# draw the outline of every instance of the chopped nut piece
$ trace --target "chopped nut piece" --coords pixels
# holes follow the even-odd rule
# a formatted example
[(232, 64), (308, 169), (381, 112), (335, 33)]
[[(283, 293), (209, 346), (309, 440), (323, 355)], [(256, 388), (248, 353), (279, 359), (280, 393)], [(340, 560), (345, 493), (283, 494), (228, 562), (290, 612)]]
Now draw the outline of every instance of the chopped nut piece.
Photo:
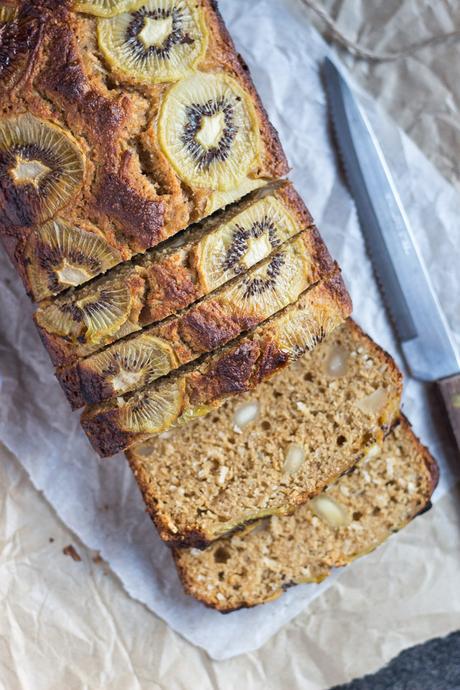
[(234, 426), (240, 431), (257, 418), (259, 413), (259, 403), (256, 401), (250, 401), (241, 405), (236, 408), (235, 413), (233, 419)]
[(288, 449), (283, 467), (283, 472), (287, 474), (292, 475), (296, 473), (301, 467), (305, 460), (305, 451), (303, 447), (298, 444), (291, 444)]
[(341, 346), (336, 346), (331, 349), (325, 364), (325, 371), (327, 375), (335, 378), (344, 376), (347, 372), (348, 367), (347, 364), (349, 354), (346, 349)]
[(222, 466), (220, 469), (219, 473), (218, 482), (219, 485), (224, 485), (229, 469), (227, 466)]
[(307, 405), (303, 402), (301, 401), (297, 401), (296, 404), (297, 409), (303, 413), (303, 414), (307, 414), (308, 413), (308, 409)]
[(388, 477), (393, 477), (394, 471), (394, 463), (395, 461), (393, 457), (388, 457), (386, 460), (386, 466)]
[(367, 462), (375, 457), (380, 454), (381, 450), (379, 445), (377, 444), (373, 444), (367, 451), (365, 454), (364, 458), (364, 462)]
[(334, 528), (344, 527), (348, 525), (350, 521), (350, 516), (347, 509), (336, 501), (324, 495), (319, 495), (310, 502), (310, 506), (313, 512), (321, 519)]
[(370, 415), (378, 415), (385, 405), (387, 401), (387, 394), (385, 390), (380, 387), (367, 396), (356, 402), (356, 406), (364, 413)]

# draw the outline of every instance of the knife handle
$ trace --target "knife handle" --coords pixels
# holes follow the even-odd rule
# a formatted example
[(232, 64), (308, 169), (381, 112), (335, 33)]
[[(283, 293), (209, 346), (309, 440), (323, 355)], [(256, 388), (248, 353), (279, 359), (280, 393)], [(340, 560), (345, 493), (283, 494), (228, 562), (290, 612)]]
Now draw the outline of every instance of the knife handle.
[(439, 387), (446, 406), (452, 429), (456, 439), (459, 450), (460, 450), (460, 373), (449, 378), (444, 379), (438, 382)]

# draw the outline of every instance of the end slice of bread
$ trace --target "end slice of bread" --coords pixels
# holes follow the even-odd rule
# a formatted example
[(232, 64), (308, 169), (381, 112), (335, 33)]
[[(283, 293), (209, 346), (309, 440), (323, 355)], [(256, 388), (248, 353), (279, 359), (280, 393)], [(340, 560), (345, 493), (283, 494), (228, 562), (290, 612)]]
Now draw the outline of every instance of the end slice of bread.
[(326, 485), (350, 469), (370, 446), (384, 437), (399, 414), (401, 391), (401, 376), (392, 359), (350, 320), (340, 327), (319, 346), (294, 363), (277, 376), (241, 397), (229, 400), (206, 418), (172, 430), (158, 438), (132, 448), (127, 454), (147, 507), (163, 539), (173, 545), (202, 547), (255, 519), (274, 514), (286, 514), (322, 491)]
[(354, 471), (343, 476), (320, 495), (297, 510), (292, 516), (274, 517), (261, 521), (251, 532), (218, 541), (205, 551), (195, 549), (175, 550), (175, 559), (179, 574), (187, 592), (207, 605), (222, 612), (258, 605), (275, 599), (291, 586), (302, 583), (319, 582), (329, 575), (332, 568), (345, 566), (358, 557), (370, 552), (427, 508), (438, 479), (438, 469), (434, 459), (413, 433), (407, 420), (402, 419), (386, 439), (381, 448), (375, 446), (356, 466)]

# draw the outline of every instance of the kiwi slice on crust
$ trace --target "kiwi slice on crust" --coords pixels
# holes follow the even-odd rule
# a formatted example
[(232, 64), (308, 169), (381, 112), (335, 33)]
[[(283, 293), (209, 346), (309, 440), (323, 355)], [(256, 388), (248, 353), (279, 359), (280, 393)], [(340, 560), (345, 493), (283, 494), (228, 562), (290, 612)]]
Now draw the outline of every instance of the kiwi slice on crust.
[(136, 9), (143, 4), (145, 0), (76, 0), (73, 6), (74, 10), (102, 17), (113, 17), (123, 12), (127, 12)]
[(226, 298), (233, 304), (241, 306), (242, 310), (245, 314), (255, 314), (267, 318), (291, 303), (295, 302), (308, 285), (310, 278), (310, 265), (305, 254), (305, 247), (302, 240), (298, 239), (286, 245), (247, 274), (226, 292)]
[(131, 306), (131, 298), (129, 287), (120, 280), (114, 280), (108, 284), (104, 283), (84, 297), (71, 303), (62, 303), (54, 302), (45, 308), (37, 311), (36, 316), (38, 325), (49, 333), (62, 336), (77, 338), (81, 342), (98, 344), (102, 342), (107, 336), (111, 336), (118, 332), (129, 318)]
[(119, 263), (121, 259), (120, 253), (97, 234), (69, 224), (60, 219), (56, 219), (48, 222), (29, 237), (25, 253), (28, 263), (27, 270), (33, 296), (37, 300), (56, 294), (69, 287), (78, 286)]
[(207, 31), (201, 10), (193, 0), (148, 0), (138, 9), (120, 14), (110, 19), (99, 19), (98, 24), (98, 39), (99, 45), (107, 61), (111, 66), (136, 82), (158, 83), (179, 80), (192, 70), (206, 51), (207, 43)]
[(159, 433), (171, 427), (179, 417), (183, 406), (185, 385), (181, 379), (177, 379), (158, 388), (144, 391), (140, 395), (129, 398), (120, 409), (121, 415), (121, 425), (122, 430), (129, 432), (155, 434)]
[(158, 129), (160, 146), (180, 178), (190, 186), (222, 191), (230, 190), (239, 186), (254, 164), (259, 154), (260, 138), (255, 109), (248, 95), (235, 80), (221, 73), (215, 74), (199, 73), (180, 81), (169, 89), (161, 108)]
[(323, 339), (328, 334), (338, 325), (338, 318), (336, 313), (331, 310), (331, 307), (326, 304), (322, 307), (316, 304), (314, 317), (309, 310), (303, 311), (299, 309), (289, 313), (290, 318), (284, 318), (277, 326), (279, 336), (278, 343), (281, 348), (289, 353), (292, 357), (297, 357), (308, 351), (313, 350)]
[(115, 394), (121, 395), (135, 388), (140, 387), (168, 373), (177, 366), (177, 359), (171, 346), (163, 340), (154, 336), (146, 334), (142, 334), (133, 339), (115, 344), (102, 352), (92, 356), (81, 364), (82, 372), (88, 372), (92, 375), (97, 374), (109, 383)]
[(285, 241), (296, 234), (299, 229), (295, 219), (277, 199), (270, 196), (261, 199), (237, 215), (222, 227), (219, 232), (210, 234), (200, 242), (197, 266), (205, 288), (210, 292), (236, 276), (246, 272), (251, 267), (268, 256)]
[(17, 13), (17, 8), (10, 5), (0, 4), (0, 25), (12, 21), (16, 17)]
[(82, 153), (75, 139), (58, 126), (29, 114), (23, 114), (18, 116), (0, 120), (0, 196), (3, 202), (0, 208), (0, 219), (8, 226), (30, 226), (49, 219), (70, 200), (81, 184), (84, 172), (84, 165)]

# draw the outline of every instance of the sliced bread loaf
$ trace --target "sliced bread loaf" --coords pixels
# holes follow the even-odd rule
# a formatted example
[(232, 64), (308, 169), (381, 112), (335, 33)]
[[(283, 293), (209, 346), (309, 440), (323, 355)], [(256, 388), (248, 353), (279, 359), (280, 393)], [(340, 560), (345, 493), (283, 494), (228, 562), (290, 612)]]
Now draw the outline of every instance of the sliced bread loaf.
[(319, 582), (329, 575), (332, 568), (344, 566), (356, 558), (371, 551), (427, 508), (438, 479), (438, 468), (433, 458), (414, 435), (407, 421), (403, 419), (385, 440), (381, 448), (374, 446), (356, 466), (353, 471), (342, 476), (323, 493), (301, 507), (291, 516), (266, 518), (247, 534), (235, 533), (232, 537), (218, 541), (204, 551), (192, 549), (174, 551), (179, 574), (187, 592), (204, 603), (223, 612), (256, 605), (275, 599), (289, 587), (300, 583)]
[(401, 390), (401, 375), (390, 357), (349, 320), (328, 337), (321, 345), (285, 369), (282, 373), (241, 397), (230, 400), (203, 420), (199, 420), (132, 448), (127, 455), (148, 510), (164, 540), (175, 545), (191, 545), (201, 547), (250, 521), (267, 515), (288, 513), (322, 490), (329, 483), (352, 467), (368, 446), (382, 439), (399, 413)]
[(207, 352), (218, 349), (249, 329), (253, 328), (289, 304), (294, 303), (305, 290), (334, 269), (334, 263), (315, 228), (310, 228), (290, 240), (268, 258), (181, 313), (128, 338), (117, 342), (100, 352), (57, 372), (57, 376), (73, 408), (95, 403), (139, 389)]
[(350, 314), (351, 305), (347, 290), (338, 272), (303, 293), (295, 304), (286, 308), (247, 335), (241, 337), (215, 353), (203, 356), (202, 360), (188, 365), (131, 395), (120, 397), (86, 410), (82, 416), (82, 425), (94, 447), (101, 456), (111, 455), (147, 438), (202, 415), (221, 405), (226, 398), (251, 390), (305, 352), (315, 346)]
[(44, 302), (35, 313), (35, 321), (43, 341), (55, 366), (63, 367), (80, 358), (91, 354), (127, 335), (174, 314), (238, 276), (268, 256), (290, 238), (312, 225), (312, 218), (299, 196), (288, 181), (269, 185), (186, 231), (176, 238), (116, 269), (88, 285), (71, 291), (53, 301)]

